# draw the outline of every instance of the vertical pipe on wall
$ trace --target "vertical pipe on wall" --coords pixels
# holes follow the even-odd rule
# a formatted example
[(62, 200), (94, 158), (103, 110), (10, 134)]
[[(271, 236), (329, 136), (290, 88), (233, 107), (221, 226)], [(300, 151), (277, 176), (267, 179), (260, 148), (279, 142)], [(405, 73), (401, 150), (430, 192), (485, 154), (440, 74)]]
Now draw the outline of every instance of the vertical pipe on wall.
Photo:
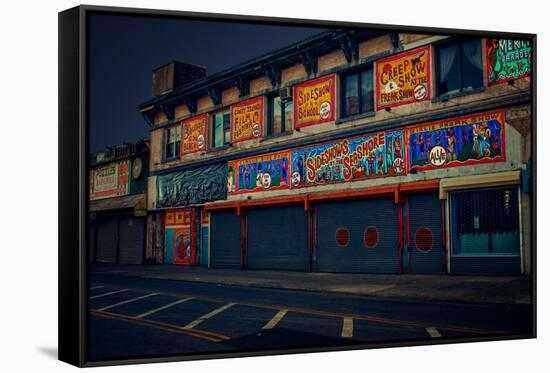
[(441, 243), (442, 247), (441, 254), (441, 258), (442, 270), (444, 271), (446, 267), (447, 249), (446, 240), (445, 219), (445, 201), (441, 199)]
[(313, 212), (310, 207), (307, 212), (308, 214), (308, 245), (309, 265), (309, 271), (313, 273)]
[(196, 232), (195, 234), (196, 224), (195, 220), (196, 218), (196, 212), (194, 208), (192, 208), (191, 211), (191, 220), (190, 224), (191, 234), (191, 249), (192, 247), (191, 254), (191, 264), (193, 267), (196, 263), (196, 249), (197, 251), (196, 245), (197, 241), (196, 240)]
[(406, 231), (407, 235), (406, 234), (407, 250), (407, 264), (406, 273), (410, 273), (411, 267), (411, 251), (410, 228), (410, 212), (409, 208), (408, 199), (406, 199), (405, 203), (407, 211), (406, 227)]
[(398, 253), (399, 265), (399, 273), (403, 273), (403, 208), (402, 204), (398, 204), (398, 230), (399, 234), (398, 245), (398, 249), (399, 255)]

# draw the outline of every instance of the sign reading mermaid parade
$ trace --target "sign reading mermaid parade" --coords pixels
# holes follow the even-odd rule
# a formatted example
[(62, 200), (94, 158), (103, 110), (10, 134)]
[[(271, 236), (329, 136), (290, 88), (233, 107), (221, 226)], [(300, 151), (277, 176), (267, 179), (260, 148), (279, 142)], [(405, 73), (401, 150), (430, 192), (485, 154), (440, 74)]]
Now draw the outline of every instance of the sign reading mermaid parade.
[(491, 85), (503, 83), (514, 79), (518, 79), (530, 76), (532, 68), (532, 49), (530, 41), (525, 40), (503, 39), (493, 39), (486, 40), (488, 84)]

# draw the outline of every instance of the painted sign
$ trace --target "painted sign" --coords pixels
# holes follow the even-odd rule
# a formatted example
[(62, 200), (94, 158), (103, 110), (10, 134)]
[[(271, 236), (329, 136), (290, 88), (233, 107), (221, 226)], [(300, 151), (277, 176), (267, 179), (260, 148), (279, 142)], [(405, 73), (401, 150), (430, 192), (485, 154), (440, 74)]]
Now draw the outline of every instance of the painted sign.
[(532, 68), (532, 50), (530, 41), (507, 39), (487, 39), (486, 43), (488, 84), (492, 85), (506, 82), (513, 79), (517, 79), (529, 76)]
[(405, 163), (404, 132), (400, 131), (385, 131), (313, 146), (292, 151), (292, 166), (291, 183), (292, 187), (298, 187), (329, 183), (361, 180), (378, 177), (404, 175), (406, 171)]
[(246, 158), (228, 162), (228, 170), (227, 185), (228, 193), (233, 194), (271, 190), (288, 189), (290, 182), (289, 178), (290, 152), (284, 151), (282, 152), (272, 153), (260, 156)]
[(329, 122), (335, 120), (335, 74), (325, 77), (295, 85), (293, 89), (294, 103), (294, 124), (295, 128), (304, 127), (325, 122)]
[(92, 180), (90, 199), (93, 200), (127, 195), (129, 192), (129, 160), (122, 160), (124, 161), (114, 162), (104, 165), (96, 167), (91, 174), (91, 182)]
[(207, 115), (205, 114), (182, 121), (182, 129), (181, 156), (188, 154), (206, 150), (207, 128)]
[(410, 170), (424, 171), (450, 167), (469, 165), (481, 163), (499, 162), (505, 160), (504, 111), (495, 111), (444, 120), (412, 127), (407, 129), (409, 164)]
[(186, 227), (174, 229), (174, 249), (173, 264), (192, 264), (192, 245), (191, 230), (190, 225)]
[(397, 106), (414, 102), (419, 102), (431, 99), (431, 91), (430, 74), (431, 70), (430, 61), (430, 46), (416, 49), (378, 60), (375, 65), (375, 71), (376, 77), (375, 82), (376, 110)]
[(259, 138), (263, 135), (264, 96), (260, 96), (232, 105), (231, 108), (231, 141), (234, 143)]

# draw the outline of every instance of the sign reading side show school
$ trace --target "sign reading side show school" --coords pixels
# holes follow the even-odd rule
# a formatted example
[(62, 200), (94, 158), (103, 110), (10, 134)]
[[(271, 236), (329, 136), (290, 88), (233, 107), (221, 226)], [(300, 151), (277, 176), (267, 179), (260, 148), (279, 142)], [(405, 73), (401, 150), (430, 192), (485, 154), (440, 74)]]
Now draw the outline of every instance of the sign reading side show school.
[(531, 43), (529, 41), (508, 39), (487, 39), (486, 44), (488, 81), (489, 85), (503, 83), (513, 79), (518, 79), (531, 75), (532, 63)]
[(206, 150), (207, 122), (207, 115), (206, 114), (195, 117), (182, 121), (182, 139), (181, 154), (182, 156), (188, 154)]
[(125, 161), (114, 162), (95, 168), (91, 174), (91, 190), (90, 199), (93, 200), (127, 195), (129, 192), (129, 160), (123, 160)]
[(293, 89), (294, 103), (294, 124), (295, 128), (304, 127), (325, 122), (329, 122), (335, 120), (335, 74), (295, 85)]
[(290, 152), (284, 151), (280, 152), (267, 154), (260, 156), (246, 158), (228, 162), (227, 188), (229, 194), (234, 194), (272, 190), (288, 189), (290, 184), (290, 169)]
[(231, 140), (234, 143), (259, 138), (263, 135), (263, 120), (264, 100), (262, 95), (233, 105), (231, 107)]
[(470, 165), (475, 164), (505, 161), (504, 111), (495, 111), (449, 119), (408, 128), (407, 133), (409, 152), (409, 167), (418, 171), (424, 171), (450, 167)]
[(375, 74), (376, 110), (397, 106), (414, 102), (429, 100), (431, 96), (431, 92), (430, 73), (431, 69), (430, 62), (430, 46), (416, 49), (378, 60), (375, 65)]
[(404, 131), (383, 131), (295, 150), (292, 151), (292, 168), (291, 183), (292, 187), (299, 187), (338, 182), (353, 181), (379, 177), (404, 175), (406, 171), (404, 140)]

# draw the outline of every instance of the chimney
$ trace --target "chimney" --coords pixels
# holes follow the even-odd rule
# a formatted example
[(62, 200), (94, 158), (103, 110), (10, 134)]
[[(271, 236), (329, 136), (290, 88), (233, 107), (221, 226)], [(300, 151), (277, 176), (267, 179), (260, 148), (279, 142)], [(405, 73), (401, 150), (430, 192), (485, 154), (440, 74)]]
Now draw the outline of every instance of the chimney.
[(158, 97), (173, 90), (174, 89), (180, 86), (188, 84), (205, 77), (206, 75), (206, 68), (203, 66), (198, 66), (175, 61), (153, 70), (152, 77), (152, 93), (153, 97)]

